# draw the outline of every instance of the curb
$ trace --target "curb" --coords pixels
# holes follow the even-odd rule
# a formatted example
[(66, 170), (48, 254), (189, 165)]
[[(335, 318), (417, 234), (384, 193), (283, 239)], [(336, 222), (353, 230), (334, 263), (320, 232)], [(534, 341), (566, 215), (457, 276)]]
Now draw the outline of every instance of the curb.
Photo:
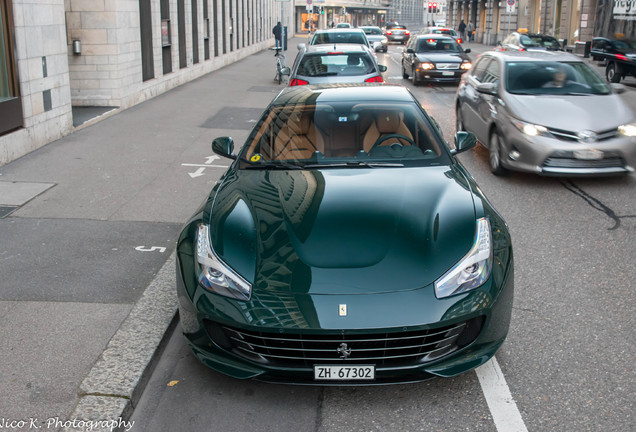
[(60, 432), (129, 430), (131, 425), (126, 423), (140, 397), (151, 374), (159, 354), (165, 345), (173, 328), (177, 325), (177, 301), (175, 289), (175, 251), (169, 258), (159, 271), (112, 338), (104, 351), (80, 385), (80, 399), (68, 421), (63, 422)]

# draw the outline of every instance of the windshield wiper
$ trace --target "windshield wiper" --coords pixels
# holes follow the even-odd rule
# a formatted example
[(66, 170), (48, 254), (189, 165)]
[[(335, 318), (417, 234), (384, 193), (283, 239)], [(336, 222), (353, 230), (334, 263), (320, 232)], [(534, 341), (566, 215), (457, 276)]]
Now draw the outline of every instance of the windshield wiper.
[(345, 163), (329, 163), (313, 164), (305, 165), (305, 168), (313, 169), (318, 168), (353, 168), (360, 167), (365, 168), (388, 167), (404, 167), (404, 164), (400, 163), (378, 162), (354, 161), (349, 161)]

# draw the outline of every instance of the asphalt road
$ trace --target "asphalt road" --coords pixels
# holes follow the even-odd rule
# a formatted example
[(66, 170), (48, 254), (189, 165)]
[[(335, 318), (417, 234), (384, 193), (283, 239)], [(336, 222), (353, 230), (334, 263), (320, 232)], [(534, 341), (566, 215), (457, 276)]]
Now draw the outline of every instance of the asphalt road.
[[(133, 414), (134, 431), (179, 430), (242, 431), (465, 431), (636, 431), (635, 315), (636, 293), (636, 175), (601, 179), (562, 179), (515, 173), (500, 179), (489, 172), (486, 149), (479, 147), (459, 157), (510, 226), (515, 249), (515, 301), (509, 337), (495, 357), (501, 372), (495, 387), (511, 392), (503, 407), (491, 403), (492, 379), (473, 372), (451, 379), (438, 379), (418, 384), (354, 388), (286, 386), (230, 379), (202, 366), (188, 350), (177, 326)], [(393, 45), (387, 54), (378, 54), (380, 62), (390, 67), (386, 75), (389, 82), (402, 82), (410, 88), (440, 124), (447, 140), (453, 139), (455, 118), (453, 105), (456, 86), (450, 85), (417, 86), (401, 78), (399, 62), (401, 47)], [(234, 80), (236, 98), (222, 102), (228, 107), (251, 108), (253, 114), (266, 105), (267, 97), (253, 97), (257, 88), (260, 96), (277, 91), (269, 73), (253, 74), (251, 80)], [(185, 86), (181, 91), (192, 93), (194, 86), (214, 85), (220, 76), (245, 76), (245, 69), (274, 64), (270, 53), (260, 53)], [(220, 174), (219, 169), (193, 180), (192, 189), (203, 193)], [(190, 152), (190, 160), (202, 160), (211, 154), (208, 141), (201, 140)], [(239, 143), (246, 135), (248, 124), (228, 127)], [(631, 88), (622, 96), (636, 109), (636, 92)], [(521, 424), (505, 423), (518, 413)], [(182, 133), (196, 134), (197, 129), (183, 128)]]

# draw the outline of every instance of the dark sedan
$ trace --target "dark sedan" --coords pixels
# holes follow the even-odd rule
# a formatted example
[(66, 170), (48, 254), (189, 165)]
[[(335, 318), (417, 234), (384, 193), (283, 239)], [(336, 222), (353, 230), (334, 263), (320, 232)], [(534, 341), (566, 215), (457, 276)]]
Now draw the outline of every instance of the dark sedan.
[(207, 366), (234, 377), (301, 384), (362, 385), (421, 381), (437, 376), (451, 377), (477, 367), (492, 358), (508, 333), (513, 297), (513, 251), (507, 226), (454, 155), (474, 147), (475, 135), (462, 131), (454, 137), (455, 150), (450, 150), (435, 122), (406, 88), (396, 85), (287, 86), (270, 104), (236, 155), (231, 137), (215, 138), (212, 151), (234, 161), (181, 232), (177, 247), (177, 288), (182, 329), (196, 356)]
[(466, 55), (472, 50), (463, 48), (452, 37), (435, 34), (425, 34), (412, 38), (403, 52), (402, 59), (402, 74), (404, 79), (412, 78), (414, 86), (423, 81), (446, 82), (459, 82), (461, 75), (471, 68), (472, 64), (470, 58)]

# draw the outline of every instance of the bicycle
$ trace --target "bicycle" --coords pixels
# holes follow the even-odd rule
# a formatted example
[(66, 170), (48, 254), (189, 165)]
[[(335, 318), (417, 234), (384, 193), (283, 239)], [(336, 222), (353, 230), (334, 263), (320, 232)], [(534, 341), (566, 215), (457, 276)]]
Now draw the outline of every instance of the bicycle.
[(283, 80), (283, 75), (285, 75), (285, 55), (282, 47), (273, 47), (272, 50), (275, 50), (276, 64), (276, 74), (274, 80), (281, 84)]

